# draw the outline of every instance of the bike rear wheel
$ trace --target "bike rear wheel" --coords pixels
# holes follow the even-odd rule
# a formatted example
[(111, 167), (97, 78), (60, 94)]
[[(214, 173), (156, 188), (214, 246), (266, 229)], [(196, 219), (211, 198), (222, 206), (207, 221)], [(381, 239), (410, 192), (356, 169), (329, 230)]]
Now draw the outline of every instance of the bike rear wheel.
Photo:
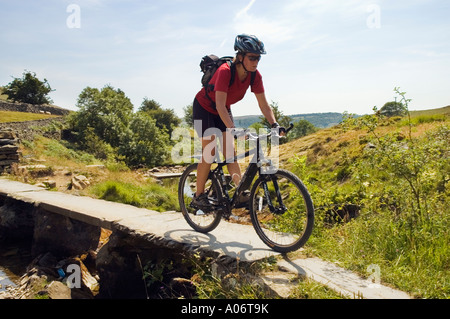
[[(178, 197), (180, 206), (183, 216), (189, 225), (195, 230), (202, 233), (207, 233), (215, 229), (218, 225), (221, 219), (221, 212), (212, 209), (209, 211), (205, 211), (191, 207), (191, 203), (197, 189), (196, 183), (197, 177), (197, 170), (198, 164), (194, 163), (187, 167), (180, 178), (180, 181), (178, 187)], [(220, 185), (216, 179), (208, 177), (205, 186), (205, 190), (208, 195), (208, 198), (211, 204), (220, 202), (222, 197), (220, 190)]]
[(299, 178), (291, 172), (284, 170), (280, 170), (273, 174), (260, 176), (254, 184), (251, 191), (250, 214), (253, 225), (257, 233), (263, 242), (274, 250), (280, 252), (284, 253), (296, 250), (303, 246), (310, 236), (313, 228), (314, 220), (314, 209), (312, 200), (306, 188)]

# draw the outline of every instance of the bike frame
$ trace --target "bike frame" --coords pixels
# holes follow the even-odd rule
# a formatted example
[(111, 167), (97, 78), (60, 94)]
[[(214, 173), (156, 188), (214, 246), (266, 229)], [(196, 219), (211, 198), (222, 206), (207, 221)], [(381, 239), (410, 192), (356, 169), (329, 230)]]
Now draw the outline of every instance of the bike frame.
[[(268, 174), (262, 173), (263, 164), (267, 164), (272, 165), (271, 160), (266, 159), (260, 145), (260, 137), (268, 137), (272, 134), (266, 134), (268, 135), (256, 136), (256, 148), (247, 151), (243, 154), (237, 155), (223, 162), (214, 161), (218, 166), (210, 172), (210, 178), (215, 178), (221, 185), (222, 198), (224, 199), (224, 203), (218, 203), (219, 208), (225, 204), (226, 209), (223, 213), (225, 218), (231, 214), (231, 211), (237, 203), (239, 197), (245, 190), (249, 189), (256, 175), (259, 174), (260, 178), (263, 178), (263, 185), (265, 196), (268, 206), (272, 213), (283, 214), (286, 210), (286, 209), (283, 203), (276, 179), (273, 174)], [(229, 186), (222, 168), (229, 163), (237, 162), (242, 159), (249, 157), (249, 156), (254, 154), (253, 158), (242, 176), (241, 180), (234, 194), (230, 199), (229, 192)], [(275, 208), (270, 199), (266, 181), (272, 180), (276, 191), (278, 201), (281, 207)]]

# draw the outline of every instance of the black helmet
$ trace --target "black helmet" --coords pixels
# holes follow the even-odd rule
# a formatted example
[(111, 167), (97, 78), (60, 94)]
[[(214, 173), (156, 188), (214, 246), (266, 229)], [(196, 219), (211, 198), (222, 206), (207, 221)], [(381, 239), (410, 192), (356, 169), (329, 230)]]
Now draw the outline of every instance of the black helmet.
[(256, 36), (252, 35), (243, 34), (236, 36), (234, 48), (235, 50), (236, 51), (244, 53), (265, 54), (266, 54), (266, 51), (265, 51), (263, 42), (259, 40)]

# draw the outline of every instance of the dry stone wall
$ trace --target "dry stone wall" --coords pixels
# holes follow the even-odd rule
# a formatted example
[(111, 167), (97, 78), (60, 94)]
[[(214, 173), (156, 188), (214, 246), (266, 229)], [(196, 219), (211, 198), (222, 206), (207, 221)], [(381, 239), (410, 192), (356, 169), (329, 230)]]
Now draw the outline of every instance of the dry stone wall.
[(13, 163), (18, 163), (20, 158), (19, 147), (19, 140), (14, 132), (10, 129), (8, 130), (0, 130), (0, 173), (4, 170), (9, 168)]
[(49, 130), (41, 129), (53, 122), (60, 122), (64, 121), (63, 115), (64, 116), (70, 113), (70, 111), (59, 107), (47, 105), (35, 105), (23, 103), (15, 103), (4, 101), (0, 101), (0, 111), (6, 111), (48, 114), (57, 115), (61, 117), (22, 122), (16, 122), (0, 123), (0, 173), (10, 168), (11, 164), (18, 162), (20, 158), (19, 147), (20, 140), (33, 140), (36, 134), (42, 135), (49, 138), (57, 139), (61, 139), (61, 131), (57, 129), (55, 130)]
[(59, 115), (62, 116), (69, 114), (70, 112), (69, 110), (55, 106), (47, 105), (35, 105), (23, 103), (15, 103), (4, 101), (0, 101), (0, 111), (6, 111), (25, 112), (30, 113)]
[(16, 122), (0, 123), (0, 130), (11, 130), (16, 133), (17, 137), (21, 140), (33, 140), (36, 134), (45, 136), (46, 137), (54, 139), (61, 139), (61, 130), (50, 131), (42, 129), (53, 122), (63, 122), (65, 118), (61, 117), (57, 117), (55, 118), (51, 118), (31, 121), (21, 122)]

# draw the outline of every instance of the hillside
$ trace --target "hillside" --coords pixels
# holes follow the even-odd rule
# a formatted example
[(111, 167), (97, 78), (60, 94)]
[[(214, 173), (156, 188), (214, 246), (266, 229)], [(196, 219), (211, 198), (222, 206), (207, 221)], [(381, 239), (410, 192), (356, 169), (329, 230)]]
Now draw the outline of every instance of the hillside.
[[(317, 113), (299, 114), (289, 115), (292, 119), (293, 122), (300, 121), (298, 120), (304, 119), (310, 122), (316, 127), (321, 128), (325, 128), (333, 126), (338, 124), (342, 121), (342, 117), (343, 117), (342, 113), (328, 112), (330, 113)], [(249, 115), (247, 116), (240, 116), (234, 117), (236, 126), (241, 127), (247, 128), (252, 124), (260, 121), (259, 115)]]
[(427, 110), (410, 111), (410, 113), (412, 117), (423, 116), (442, 115), (447, 116), (445, 117), (450, 117), (450, 105), (440, 108), (438, 108)]
[(334, 127), (325, 129), (280, 146), (280, 156), (281, 166), (293, 171), (300, 177), (310, 191), (316, 210), (316, 219), (314, 233), (307, 245), (310, 253), (335, 262), (360, 273), (370, 275), (369, 266), (374, 265), (380, 269), (381, 281), (388, 283), (419, 298), (448, 298), (450, 293), (448, 268), (450, 264), (449, 247), (450, 212), (448, 206), (450, 199), (450, 145), (450, 118), (446, 107), (427, 111), (412, 113), (411, 130), (407, 118), (380, 120), (368, 116), (346, 122)]

